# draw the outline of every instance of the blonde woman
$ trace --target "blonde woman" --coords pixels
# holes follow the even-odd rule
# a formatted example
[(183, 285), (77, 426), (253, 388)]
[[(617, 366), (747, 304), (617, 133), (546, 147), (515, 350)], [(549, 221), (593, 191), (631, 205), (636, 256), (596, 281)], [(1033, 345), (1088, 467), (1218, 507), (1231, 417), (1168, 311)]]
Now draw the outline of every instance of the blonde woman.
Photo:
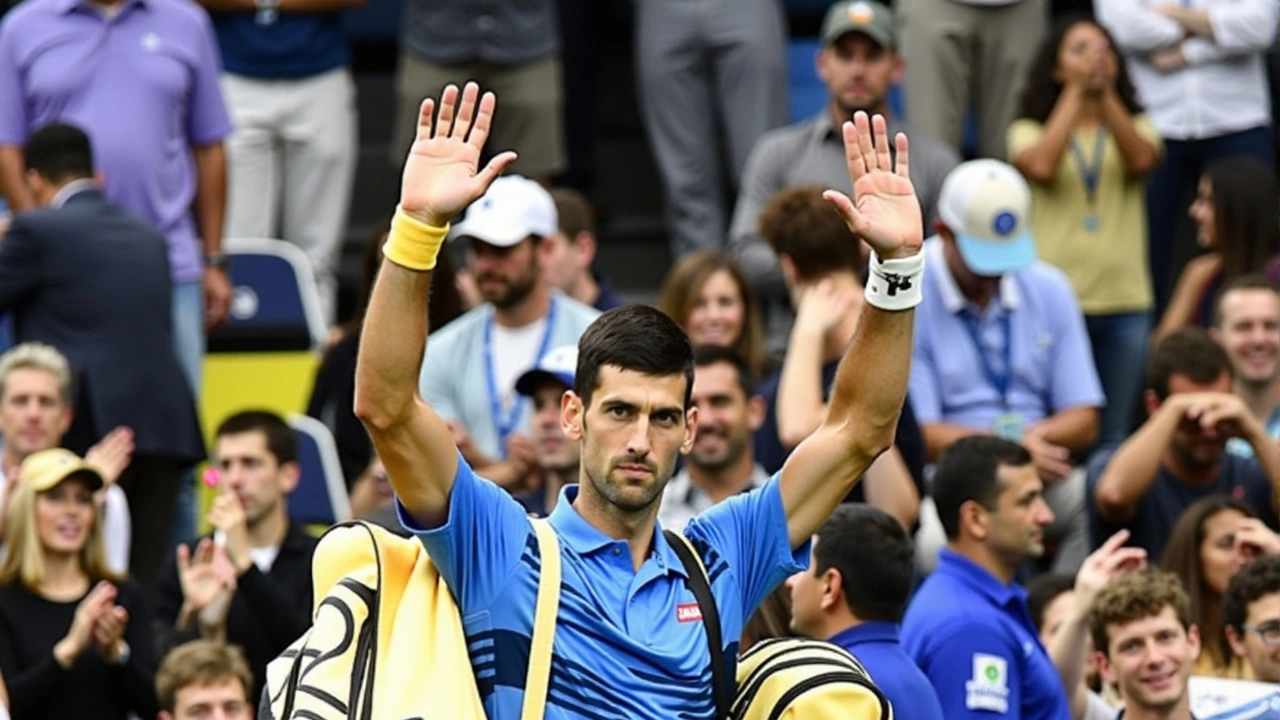
[(154, 651), (150, 617), (137, 587), (112, 573), (106, 563), (100, 510), (92, 494), (104, 484), (98, 472), (68, 450), (54, 449), (31, 454), (23, 463), (15, 485), (11, 482), (6, 554), (0, 562), (0, 670), (8, 685), (11, 714), (29, 720), (93, 717), (97, 720), (123, 720), (131, 713), (141, 717), (155, 717), (158, 711), (153, 687)]
[(742, 272), (731, 258), (719, 252), (703, 251), (684, 256), (668, 273), (660, 290), (657, 307), (683, 327), (693, 345), (711, 345), (732, 348), (745, 359), (756, 381), (762, 379), (772, 368), (766, 353), (763, 325), (756, 299)]

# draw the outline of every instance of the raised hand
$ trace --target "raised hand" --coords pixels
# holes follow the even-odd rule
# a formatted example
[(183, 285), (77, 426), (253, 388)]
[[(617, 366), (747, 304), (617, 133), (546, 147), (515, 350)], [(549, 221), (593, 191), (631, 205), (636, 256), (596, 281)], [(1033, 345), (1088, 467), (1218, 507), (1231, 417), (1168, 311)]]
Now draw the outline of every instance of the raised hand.
[(1235, 544), (1240, 555), (1248, 560), (1265, 555), (1280, 555), (1280, 536), (1272, 531), (1256, 518), (1248, 518), (1240, 521), (1235, 531)]
[(103, 610), (94, 627), (94, 641), (100, 656), (111, 665), (117, 663), (124, 648), (124, 634), (129, 621), (128, 611), (124, 607), (117, 605), (113, 605)]
[(192, 612), (202, 611), (223, 591), (226, 581), (215, 561), (215, 555), (220, 553), (225, 555), (225, 551), (217, 547), (211, 539), (205, 537), (198, 544), (193, 555), (186, 545), (180, 545), (177, 549), (177, 561), (178, 573), (185, 606)]
[(912, 256), (920, 251), (924, 236), (920, 205), (909, 176), (909, 145), (907, 137), (900, 132), (896, 137), (896, 158), (891, 160), (886, 120), (880, 114), (870, 119), (865, 112), (858, 111), (851, 122), (845, 122), (842, 129), (847, 164), (856, 201), (835, 190), (824, 191), (824, 198), (835, 207), (853, 233), (867, 242), (882, 260)]
[(1115, 577), (1126, 572), (1142, 570), (1147, 565), (1147, 552), (1141, 548), (1123, 546), (1130, 536), (1129, 530), (1121, 530), (1110, 537), (1096, 550), (1086, 558), (1077, 574), (1074, 588), (1076, 595), (1076, 612), (1082, 615), (1086, 614), (1099, 592)]
[(503, 152), (494, 157), (483, 170), (479, 170), (479, 159), (488, 136), (496, 102), (495, 95), (487, 92), (480, 98), (478, 85), (469, 82), (461, 92), (452, 84), (443, 89), (437, 117), (435, 100), (427, 99), (421, 105), (415, 140), (408, 155), (403, 173), (400, 208), (422, 222), (438, 227), (483, 195), (489, 186), (516, 157), (515, 152)]
[(85, 456), (85, 462), (97, 470), (107, 485), (113, 484), (130, 463), (134, 449), (133, 432), (129, 427), (117, 427), (89, 449)]
[(115, 586), (105, 581), (97, 584), (78, 604), (71, 625), (66, 635), (54, 648), (55, 659), (65, 669), (69, 669), (93, 644), (95, 637), (95, 630), (100, 618), (113, 607), (117, 594)]
[(808, 288), (800, 299), (795, 324), (803, 332), (808, 332), (820, 335), (825, 334), (856, 308), (860, 296), (852, 288), (837, 289), (830, 280), (823, 280), (816, 285)]
[(225, 552), (239, 574), (246, 571), (252, 563), (245, 508), (237, 495), (228, 489), (215, 498), (211, 505), (207, 518), (210, 525), (217, 530), (222, 532), (225, 539)]

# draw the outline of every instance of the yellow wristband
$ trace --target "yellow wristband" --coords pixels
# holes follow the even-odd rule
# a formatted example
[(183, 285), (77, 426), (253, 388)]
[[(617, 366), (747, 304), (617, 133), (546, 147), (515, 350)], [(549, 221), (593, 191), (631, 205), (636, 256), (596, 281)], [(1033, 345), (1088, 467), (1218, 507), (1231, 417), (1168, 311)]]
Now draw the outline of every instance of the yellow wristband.
[(417, 271), (427, 271), (435, 267), (438, 254), (449, 232), (449, 225), (438, 227), (426, 224), (410, 216), (398, 207), (387, 240), (383, 246), (383, 254), (385, 258), (404, 268)]

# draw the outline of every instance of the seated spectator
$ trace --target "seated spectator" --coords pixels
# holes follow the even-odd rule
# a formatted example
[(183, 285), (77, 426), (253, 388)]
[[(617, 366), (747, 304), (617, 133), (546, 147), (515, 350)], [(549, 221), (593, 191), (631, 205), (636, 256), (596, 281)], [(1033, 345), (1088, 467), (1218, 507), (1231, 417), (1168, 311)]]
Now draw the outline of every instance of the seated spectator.
[(204, 720), (210, 718), (221, 720), (251, 720), (254, 716), (254, 705), (248, 695), (253, 685), (253, 676), (243, 654), (238, 648), (209, 641), (197, 640), (179, 646), (166, 655), (156, 675), (156, 692), (160, 706), (159, 720)]
[(1141, 390), (1141, 371), (1152, 323), (1153, 295), (1147, 260), (1146, 175), (1159, 163), (1163, 144), (1152, 122), (1143, 114), (1125, 64), (1118, 57), (1109, 33), (1090, 18), (1076, 15), (1061, 19), (1040, 47), (1023, 86), (1018, 119), (1008, 128), (1008, 157), (1030, 183), (1033, 198), (1029, 222), (1040, 258), (1067, 275), (1084, 314), (1092, 355), (1108, 402), (1101, 415), (1100, 438), (1103, 443), (1120, 443), (1131, 429), (1133, 410)]
[(1188, 211), (1196, 226), (1196, 243), (1205, 253), (1188, 262), (1178, 278), (1168, 305), (1153, 336), (1153, 343), (1180, 329), (1193, 326), (1207, 328), (1212, 325), (1214, 301), (1220, 288), (1226, 283), (1246, 273), (1262, 273), (1274, 282), (1280, 282), (1280, 266), (1276, 256), (1280, 251), (1280, 200), (1273, 170), (1261, 161), (1247, 157), (1233, 157), (1217, 161), (1208, 167), (1200, 178), (1195, 198)]
[(1222, 613), (1225, 634), (1233, 653), (1244, 661), (1248, 669), (1246, 676), (1254, 680), (1267, 683), (1280, 683), (1280, 556), (1270, 555), (1252, 560), (1232, 577), (1223, 600)]
[(1045, 553), (1044, 533), (1054, 517), (1043, 497), (1043, 485), (1029, 451), (1016, 443), (999, 437), (972, 436), (959, 439), (940, 456), (933, 479), (933, 494), (949, 545), (939, 553), (937, 569), (927, 577), (908, 606), (902, 624), (902, 645), (933, 684), (945, 717), (951, 720), (990, 718), (992, 713), (1028, 720), (1068, 720), (1068, 699), (1056, 670), (1039, 641), (1027, 612), (1025, 594), (1013, 579), (1020, 565)]
[(791, 609), (790, 592), (788, 587), (781, 585), (773, 590), (761, 603), (753, 613), (744, 626), (738, 648), (739, 656), (743, 655), (758, 643), (769, 639), (795, 637), (795, 633), (790, 629)]
[(1199, 629), (1193, 624), (1187, 595), (1173, 574), (1150, 567), (1144, 571), (1125, 574), (1109, 582), (1098, 595), (1092, 606), (1089, 622), (1093, 645), (1097, 648), (1100, 671), (1105, 679), (1119, 686), (1124, 708), (1117, 717), (1158, 717), (1170, 720), (1192, 720), (1188, 682), (1200, 649)]
[(810, 569), (795, 574), (786, 582), (791, 592), (792, 628), (803, 635), (839, 645), (855, 656), (866, 668), (890, 702), (897, 716), (923, 720), (940, 720), (944, 717), (931, 683), (900, 646), (898, 626), (912, 590), (914, 553), (908, 533), (893, 517), (880, 510), (865, 505), (847, 504), (838, 507), (812, 540)]
[(558, 232), (544, 239), (548, 246), (546, 264), (546, 270), (550, 283), (570, 297), (603, 312), (623, 304), (609, 281), (593, 264), (597, 250), (596, 224), (593, 209), (585, 197), (577, 191), (569, 188), (556, 188), (551, 190), (558, 217)]
[(747, 361), (754, 380), (759, 380), (770, 368), (757, 301), (736, 263), (725, 254), (709, 251), (688, 254), (672, 267), (665, 278), (659, 293), (657, 307), (678, 323), (685, 330), (693, 346), (712, 345), (732, 348)]
[(155, 663), (150, 611), (140, 589), (111, 572), (106, 565), (100, 513), (92, 496), (104, 483), (98, 472), (68, 450), (52, 449), (32, 454), (24, 461), (10, 512), (9, 545), (0, 566), (0, 668), (9, 686), (12, 715), (31, 720), (63, 720), (71, 718), (123, 720), (131, 714), (153, 718), (158, 710), (152, 685)]
[[(58, 447), (72, 421), (71, 374), (66, 358), (54, 348), (38, 343), (24, 343), (0, 355), (0, 546), (5, 538), (5, 517), (7, 474), (16, 470), (32, 453)], [(88, 451), (84, 460), (96, 469), (103, 479), (106, 487), (94, 494), (102, 514), (107, 566), (116, 574), (123, 575), (127, 572), (131, 538), (131, 518), (127, 498), (115, 481), (130, 461), (133, 448), (132, 431), (122, 427), (114, 430)]]
[(1054, 570), (1074, 573), (1088, 552), (1084, 478), (1073, 457), (1091, 448), (1097, 438), (1099, 410), (1105, 403), (1084, 323), (1070, 285), (1062, 272), (1036, 259), (1035, 241), (1027, 223), (1032, 195), (1025, 181), (1011, 166), (990, 159), (963, 163), (947, 179), (942, 191), (935, 237), (925, 241), (925, 299), (917, 311), (909, 396), (931, 460), (961, 437), (994, 434), (1025, 445), (1045, 486), (1045, 498), (1057, 519), (1048, 533)]
[(366, 470), (357, 477), (356, 481), (352, 484), (349, 499), (352, 518), (370, 520), (376, 524), (387, 525), (381, 521), (385, 519), (393, 525), (387, 529), (398, 530), (403, 529), (395, 517), (394, 502), (394, 493), (381, 460), (375, 455)]
[(1202, 651), (1195, 665), (1195, 675), (1250, 680), (1246, 664), (1234, 655), (1223, 631), (1222, 602), (1231, 578), (1254, 557), (1280, 553), (1280, 537), (1263, 525), (1248, 505), (1232, 497), (1219, 495), (1204, 498), (1190, 505), (1175, 524), (1160, 561), (1162, 568), (1177, 575), (1190, 600), (1191, 617), (1201, 631)]
[[(1255, 417), (1261, 420), (1272, 440), (1280, 440), (1280, 292), (1272, 281), (1260, 274), (1245, 274), (1226, 283), (1217, 298), (1211, 335), (1225, 350), (1232, 363), (1234, 374), (1233, 392), (1243, 399)], [(1253, 457), (1253, 447), (1240, 438), (1231, 438), (1227, 444), (1227, 450), (1243, 457)]]
[[(1277, 527), (1274, 486), (1280, 481), (1280, 455), (1268, 449), (1273, 445), (1264, 428), (1239, 397), (1231, 393), (1233, 372), (1225, 352), (1202, 330), (1188, 328), (1165, 339), (1155, 349), (1147, 364), (1145, 402), (1149, 416), (1147, 422), (1117, 449), (1100, 451), (1090, 460), (1088, 478), (1091, 535), (1095, 543), (1124, 527), (1131, 531), (1130, 543), (1146, 549), (1152, 557), (1159, 556), (1169, 541), (1174, 524), (1196, 500), (1213, 495), (1228, 495), (1243, 501), (1271, 528)], [(1229, 437), (1239, 437), (1264, 450), (1255, 460), (1223, 452)]]
[(532, 488), (516, 495), (516, 499), (533, 515), (548, 516), (555, 507), (563, 487), (580, 482), (580, 445), (568, 439), (561, 424), (562, 399), (566, 391), (573, 389), (577, 365), (578, 352), (576, 344), (553, 349), (516, 381), (516, 391), (532, 400), (534, 412), (531, 429), (531, 438), (538, 480)]
[[(213, 501), (207, 519), (216, 535), (181, 545), (163, 574), (156, 615), (156, 633), (163, 652), (198, 636), (215, 637), (225, 634), (226, 642), (243, 647), (256, 681), (251, 697), (257, 698), (265, 681), (265, 667), (310, 625), (312, 609), (312, 557), (317, 541), (288, 515), (286, 498), (299, 481), (297, 436), (280, 417), (266, 411), (246, 411), (227, 417), (216, 430), (215, 460), (219, 471), (220, 494)], [(229, 566), (235, 592), (228, 598), (219, 598), (231, 585), (219, 572), (226, 573)]]

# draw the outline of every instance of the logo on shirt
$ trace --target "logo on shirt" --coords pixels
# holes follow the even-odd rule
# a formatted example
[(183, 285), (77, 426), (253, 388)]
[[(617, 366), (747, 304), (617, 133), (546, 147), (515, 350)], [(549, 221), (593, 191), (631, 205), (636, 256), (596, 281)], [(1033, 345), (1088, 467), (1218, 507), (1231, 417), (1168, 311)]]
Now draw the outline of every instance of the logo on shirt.
[(1008, 713), (1009, 694), (1006, 659), (999, 656), (981, 653), (975, 653), (972, 658), (972, 677), (966, 684), (966, 708), (970, 710), (982, 710), (1003, 713)]
[(687, 603), (677, 604), (676, 611), (676, 615), (677, 621), (681, 623), (702, 621), (702, 610), (696, 602), (694, 603)]
[(152, 53), (156, 52), (160, 49), (161, 43), (160, 37), (155, 32), (148, 32), (142, 36), (140, 43), (142, 48), (146, 51)]

